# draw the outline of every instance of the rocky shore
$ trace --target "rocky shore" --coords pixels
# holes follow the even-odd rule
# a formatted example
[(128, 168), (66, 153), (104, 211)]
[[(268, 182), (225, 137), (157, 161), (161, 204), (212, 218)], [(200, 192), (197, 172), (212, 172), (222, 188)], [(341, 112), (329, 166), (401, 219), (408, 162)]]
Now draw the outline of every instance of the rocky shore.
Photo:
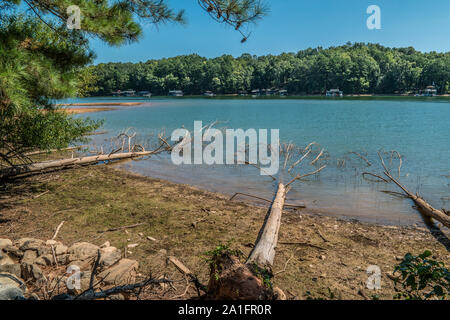
[[(123, 252), (107, 242), (100, 246), (85, 242), (77, 242), (69, 247), (58, 241), (52, 240), (43, 240), (32, 238), (22, 238), (14, 241), (7, 239), (0, 239), (0, 300), (45, 299), (72, 299), (89, 289), (92, 278), (95, 289), (102, 290), (117, 286), (135, 283), (139, 263), (135, 260), (123, 258)], [(118, 294), (111, 297), (118, 299), (124, 299), (124, 295)], [(95, 270), (94, 275), (91, 270)]]

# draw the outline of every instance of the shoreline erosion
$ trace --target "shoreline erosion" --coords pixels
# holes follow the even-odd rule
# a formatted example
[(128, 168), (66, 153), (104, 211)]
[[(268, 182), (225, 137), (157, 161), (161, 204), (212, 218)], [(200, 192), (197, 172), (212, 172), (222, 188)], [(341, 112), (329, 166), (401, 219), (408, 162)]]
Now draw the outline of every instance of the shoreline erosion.
[(96, 112), (100, 112), (118, 110), (115, 108), (98, 107), (96, 108), (69, 108), (63, 109), (63, 111), (69, 114), (79, 114)]
[(71, 103), (57, 104), (57, 106), (135, 106), (144, 104), (145, 103), (137, 102), (95, 102), (91, 103)]
[[(204, 262), (204, 253), (219, 244), (227, 244), (248, 254), (265, 217), (267, 207), (256, 206), (242, 201), (230, 201), (229, 197), (189, 186), (147, 177), (110, 166), (101, 165), (67, 170), (34, 177), (27, 178), (18, 185), (13, 184), (5, 186), (5, 192), (0, 199), (2, 218), (8, 221), (0, 226), (0, 234), (15, 239), (26, 237), (51, 237), (56, 226), (66, 221), (59, 234), (60, 240), (69, 244), (79, 241), (88, 241), (99, 245), (107, 240), (119, 249), (134, 243), (140, 244), (128, 256), (141, 262), (140, 271), (144, 273), (150, 271), (156, 275), (164, 274), (167, 270), (160, 252), (177, 257), (205, 281), (208, 277), (208, 266)], [(274, 267), (276, 274), (274, 281), (275, 285), (284, 288), (289, 298), (306, 299), (310, 295), (315, 298), (329, 298), (329, 287), (337, 299), (364, 299), (373, 293), (365, 288), (366, 268), (370, 265), (379, 265), (382, 270), (383, 289), (376, 293), (382, 298), (392, 298), (394, 290), (389, 276), (400, 257), (409, 252), (417, 255), (427, 249), (444, 262), (450, 261), (448, 239), (449, 233), (437, 235), (424, 228), (409, 226), (386, 226), (321, 215), (302, 210), (285, 210), (282, 217), (279, 244)], [(106, 233), (98, 233), (103, 230), (137, 223), (146, 223), (131, 230)], [(158, 241), (150, 241), (145, 237), (152, 237)], [(188, 297), (196, 294), (191, 292)]]
[[(58, 104), (55, 106), (62, 107), (67, 107), (62, 109), (64, 113), (65, 112), (71, 114), (79, 114), (97, 112), (110, 111), (119, 110), (119, 108), (113, 108), (115, 107), (123, 106), (127, 107), (130, 106), (140, 106), (144, 104), (139, 102), (121, 102), (99, 103), (93, 102), (95, 103), (76, 103)], [(75, 107), (83, 107), (81, 108), (73, 108)], [(110, 106), (115, 106), (113, 107), (108, 107)]]

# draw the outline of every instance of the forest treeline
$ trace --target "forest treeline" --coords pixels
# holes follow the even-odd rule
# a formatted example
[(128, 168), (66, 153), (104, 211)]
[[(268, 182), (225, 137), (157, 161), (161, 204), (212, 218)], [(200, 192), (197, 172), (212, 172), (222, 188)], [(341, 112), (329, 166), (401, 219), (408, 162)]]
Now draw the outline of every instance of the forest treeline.
[(278, 55), (257, 56), (244, 54), (237, 58), (229, 55), (208, 59), (194, 54), (137, 63), (103, 63), (90, 67), (95, 79), (96, 90), (91, 90), (91, 95), (108, 95), (117, 90), (133, 89), (137, 91), (149, 91), (154, 95), (167, 95), (169, 90), (181, 90), (186, 94), (197, 95), (209, 91), (219, 94), (231, 94), (254, 89), (265, 89), (278, 88), (287, 89), (290, 94), (323, 94), (326, 89), (339, 88), (346, 94), (387, 94), (416, 92), (434, 83), (440, 94), (447, 93), (450, 89), (450, 53), (422, 53), (411, 47), (405, 48), (390, 48), (377, 44), (349, 43), (338, 47), (308, 49), (293, 53), (285, 53)]

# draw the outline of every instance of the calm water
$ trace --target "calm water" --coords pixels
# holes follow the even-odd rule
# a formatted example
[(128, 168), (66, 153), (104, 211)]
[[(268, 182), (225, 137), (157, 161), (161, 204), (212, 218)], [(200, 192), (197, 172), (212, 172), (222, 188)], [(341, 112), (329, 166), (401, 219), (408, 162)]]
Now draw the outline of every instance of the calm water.
[[(169, 135), (173, 129), (183, 127), (192, 128), (194, 120), (202, 120), (205, 125), (217, 120), (222, 122), (219, 126), (244, 129), (253, 128), (280, 129), (280, 140), (293, 142), (302, 147), (315, 140), (329, 152), (328, 167), (316, 178), (297, 184), (288, 196), (289, 202), (305, 204), (314, 211), (375, 222), (405, 224), (421, 223), (420, 215), (411, 207), (412, 202), (379, 192), (385, 190), (399, 191), (392, 185), (383, 183), (371, 183), (361, 177), (361, 173), (365, 171), (382, 174), (377, 155), (378, 150), (398, 150), (403, 156), (401, 180), (411, 191), (418, 192), (430, 201), (436, 208), (450, 208), (450, 104), (448, 100), (304, 100), (284, 99), (274, 100), (252, 99), (165, 99), (152, 98), (142, 107), (121, 107), (120, 110), (87, 114), (93, 119), (105, 119), (104, 129), (109, 133), (95, 137), (96, 144), (130, 126), (143, 136), (157, 132), (163, 127)], [(168, 157), (160, 156), (149, 160), (125, 163), (120, 166), (146, 175), (194, 185), (210, 190), (226, 193), (243, 192), (271, 197), (275, 187), (270, 178), (260, 176), (258, 171), (252, 167), (196, 166), (173, 166)], [(356, 156), (348, 153), (352, 151), (366, 153), (373, 164), (370, 168)], [(106, 102), (114, 99), (91, 98), (77, 100), (77, 102)], [(339, 167), (336, 162), (345, 158), (345, 167)]]

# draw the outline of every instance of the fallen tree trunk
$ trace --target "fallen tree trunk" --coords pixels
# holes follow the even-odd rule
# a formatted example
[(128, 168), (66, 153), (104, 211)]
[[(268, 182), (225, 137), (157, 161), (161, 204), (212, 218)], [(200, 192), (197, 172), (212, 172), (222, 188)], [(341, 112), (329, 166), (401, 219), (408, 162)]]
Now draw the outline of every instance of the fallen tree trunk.
[(395, 179), (388, 173), (388, 174), (385, 173), (387, 177), (388, 177), (398, 186), (403, 190), (407, 197), (413, 200), (417, 207), (419, 207), (425, 215), (438, 221), (448, 228), (450, 228), (450, 216), (445, 213), (445, 212), (438, 210), (433, 207), (426, 201), (422, 197), (415, 195), (410, 192)]
[(254, 263), (263, 268), (271, 268), (275, 255), (275, 250), (278, 240), (278, 236), (284, 204), (286, 196), (286, 188), (283, 183), (279, 183), (277, 193), (265, 222), (254, 247), (246, 263)]
[(226, 300), (270, 300), (275, 299), (279, 296), (274, 291), (270, 282), (273, 276), (272, 267), (274, 260), (283, 209), (287, 192), (284, 184), (279, 182), (277, 193), (263, 225), (260, 231), (254, 247), (245, 264), (241, 262), (239, 258), (235, 253), (227, 251), (221, 253), (213, 258), (210, 266), (211, 270), (207, 293), (209, 299)]
[[(282, 180), (279, 180), (275, 197), (267, 214), (263, 225), (260, 230), (254, 247), (244, 264), (240, 259), (241, 253), (230, 250), (225, 246), (220, 246), (213, 251), (213, 256), (210, 262), (210, 279), (208, 285), (207, 296), (209, 299), (224, 300), (262, 300), (283, 299), (285, 296), (281, 289), (273, 287), (271, 281), (274, 275), (272, 269), (275, 256), (281, 220), (287, 194), (289, 192), (291, 184), (302, 179), (317, 174), (327, 166), (323, 164), (320, 168), (305, 174), (297, 174), (292, 180), (285, 184)], [(292, 149), (292, 145), (285, 146), (286, 159), (284, 165), (284, 169), (288, 173), (305, 159), (311, 152), (310, 148), (312, 143), (305, 149), (301, 158), (287, 169), (288, 161)], [(324, 153), (323, 149), (319, 154), (311, 163), (314, 165)]]
[(384, 174), (401, 189), (402, 189), (406, 196), (414, 201), (414, 202), (421, 210), (425, 215), (438, 221), (448, 228), (450, 228), (450, 216), (443, 211), (438, 210), (434, 208), (426, 201), (422, 197), (413, 194), (409, 191), (398, 181), (393, 177), (389, 170), (386, 166), (383, 159), (379, 152), (379, 155), (382, 165), (385, 170)]
[(155, 153), (153, 150), (148, 152), (136, 152), (120, 153), (105, 155), (100, 155), (66, 159), (49, 161), (16, 166), (0, 170), (0, 179), (9, 178), (20, 175), (38, 172), (45, 170), (59, 168), (67, 166), (77, 165), (81, 165), (94, 164), (101, 162), (140, 157), (150, 155)]
[(450, 229), (450, 216), (445, 213), (445, 212), (435, 209), (422, 198), (417, 196), (409, 196), (422, 211), (423, 212), (430, 217), (440, 222), (445, 226)]

